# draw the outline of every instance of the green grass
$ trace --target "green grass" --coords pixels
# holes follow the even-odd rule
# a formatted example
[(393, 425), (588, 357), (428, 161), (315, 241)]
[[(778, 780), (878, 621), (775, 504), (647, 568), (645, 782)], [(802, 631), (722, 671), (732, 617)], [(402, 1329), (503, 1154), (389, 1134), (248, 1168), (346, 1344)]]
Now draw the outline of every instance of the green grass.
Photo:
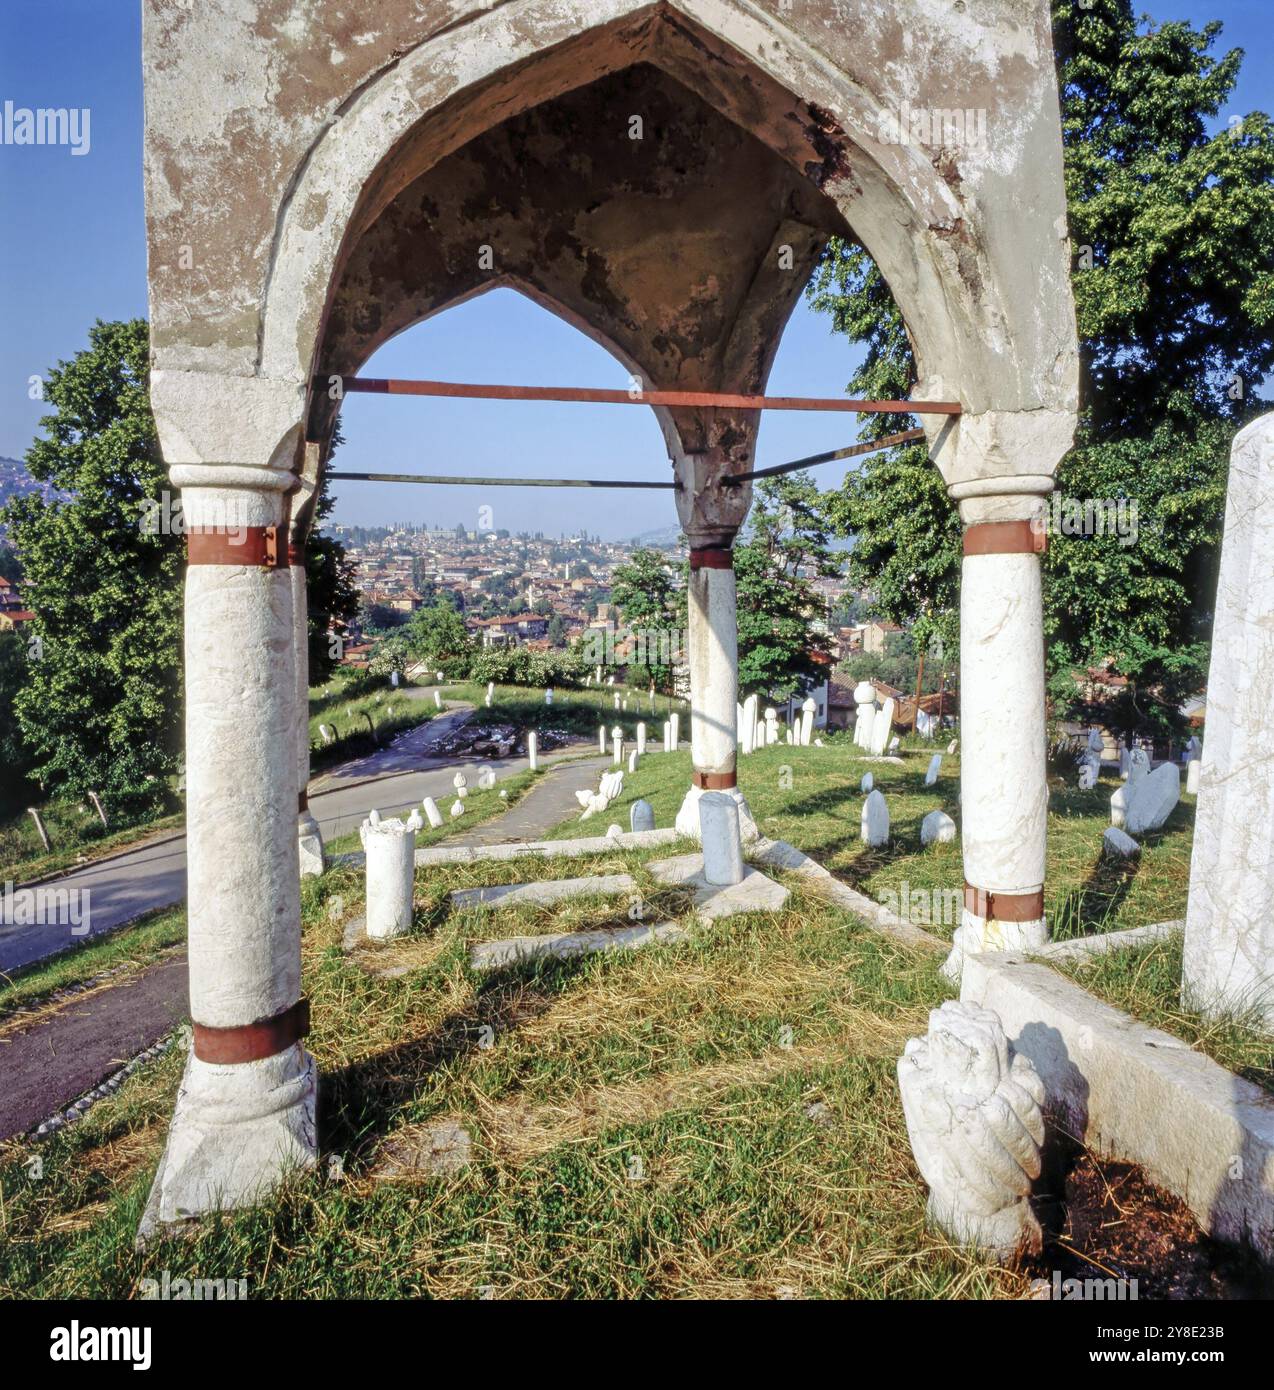
[(1183, 934), (1175, 932), (1165, 940), (1140, 948), (1107, 953), (1085, 960), (1052, 962), (1057, 968), (1091, 992), (1151, 1026), (1159, 1028), (1190, 1043), (1228, 1069), (1274, 1093), (1274, 1039), (1257, 1027), (1255, 1018), (1238, 1015), (1210, 1020), (1180, 1006)]
[[(346, 693), (346, 687), (351, 681), (338, 675), (325, 686), (311, 689), (309, 726), (311, 773), (315, 774), (336, 764), (367, 755), (386, 745), (400, 733), (429, 721), (439, 713), (431, 695), (427, 695), (418, 687), (403, 686), (394, 691), (387, 678), (381, 688), (352, 695)], [(466, 687), (442, 687), (443, 701), (469, 699)], [(320, 731), (320, 724), (326, 724), (335, 736), (333, 743), (325, 744)], [(362, 686), (366, 679), (360, 675), (352, 682)]]
[[(542, 689), (530, 690), (522, 687), (496, 686), (491, 709), (485, 708), (486, 685), (465, 686), (463, 697), (476, 705), (474, 721), (478, 726), (509, 724), (528, 729), (559, 731), (595, 741), (600, 726), (606, 726), (609, 746), (610, 730), (617, 725), (623, 729), (626, 742), (635, 740), (637, 722), (646, 722), (649, 744), (662, 747), (662, 726), (672, 710), (680, 712), (682, 737), (689, 739), (689, 706), (680, 700), (656, 694), (652, 713), (649, 692), (618, 685), (613, 688), (554, 688), (554, 704), (546, 707)], [(614, 710), (614, 696), (628, 700), (628, 710)]]
[[(21, 882), (68, 870), (80, 863), (138, 844), (152, 835), (183, 829), (185, 812), (146, 817), (112, 829), (104, 828), (88, 799), (48, 801), (38, 805), (52, 848), (46, 853), (31, 817), (25, 810), (0, 820), (0, 879)], [(401, 733), (429, 721), (439, 713), (432, 699), (405, 685), (395, 692), (386, 679), (374, 690), (359, 690), (368, 683), (364, 673), (338, 671), (327, 684), (310, 691), (311, 770), (315, 775), (338, 764), (373, 753)], [(543, 705), (543, 691), (498, 685), (493, 709), (484, 708), (485, 685), (463, 682), (441, 687), (444, 702), (473, 704), (477, 726), (513, 722), (524, 728), (555, 729), (592, 740), (603, 720), (608, 730), (620, 722), (628, 739), (634, 739), (637, 720), (646, 719), (652, 743), (659, 743), (670, 704), (681, 710), (684, 730), (688, 738), (688, 707), (658, 695), (653, 716), (646, 693), (616, 686), (618, 693), (629, 698), (630, 711), (615, 715), (611, 689), (556, 689), (553, 708)], [(318, 725), (326, 724), (337, 734), (334, 743), (324, 744)]]
[(84, 801), (47, 801), (38, 806), (51, 846), (50, 852), (45, 851), (31, 816), (25, 812), (0, 821), (0, 884), (6, 879), (21, 883), (73, 868), (83, 860), (100, 858), (114, 850), (127, 847), (153, 835), (180, 829), (184, 823), (184, 812), (142, 820), (112, 829), (104, 826), (87, 797)]
[[(964, 883), (960, 841), (920, 848), (920, 823), (929, 810), (944, 809), (959, 825), (959, 755), (944, 755), (938, 783), (927, 789), (922, 783), (934, 745), (908, 739), (903, 746), (904, 765), (868, 761), (844, 734), (831, 737), (823, 748), (777, 745), (739, 759), (739, 785), (763, 834), (792, 842), (869, 897), (922, 893), (927, 907), (933, 889), (958, 895)], [(1113, 866), (1101, 855), (1103, 831), (1109, 826), (1109, 797), (1120, 783), (1108, 778), (1091, 792), (1081, 792), (1056, 777), (1051, 779), (1046, 910), (1056, 940), (1183, 917), (1188, 886), (1194, 798), (1184, 798), (1163, 829), (1145, 836), (1139, 859)], [(606, 815), (628, 827), (628, 807), (639, 797), (651, 802), (658, 826), (670, 825), (690, 783), (690, 755), (684, 750), (676, 754), (651, 753), (624, 782), (624, 792)], [(869, 771), (886, 799), (892, 820), (889, 846), (872, 851), (859, 838), (862, 775)], [(958, 921), (928, 921), (913, 914), (916, 923), (949, 940)], [(557, 838), (582, 833), (574, 820), (551, 832)]]
[[(421, 874), (417, 933), (375, 953), (409, 967), (398, 979), (370, 974), (340, 949), (341, 918), (358, 909), (359, 874), (339, 870), (307, 887), (303, 982), (315, 1015), (311, 1044), (325, 1079), (321, 1116), (324, 1163), (263, 1208), (206, 1221), (192, 1238), (164, 1240), (138, 1255), (131, 1242), (161, 1146), (181, 1063), (173, 1054), (142, 1070), (80, 1124), (42, 1146), (43, 1177), (31, 1180), (24, 1145), (4, 1146), (0, 1296), (128, 1296), (143, 1277), (248, 1278), (251, 1297), (900, 1297), (1021, 1296), (1024, 1277), (994, 1269), (925, 1230), (923, 1188), (913, 1168), (892, 1070), (902, 1041), (945, 994), (929, 962), (866, 930), (851, 917), (795, 893), (786, 911), (721, 922), (684, 945), (475, 978), (464, 963), (473, 940), (557, 923), (557, 916), (533, 911), (443, 913), (442, 900), (452, 888), (507, 880), (511, 866), (484, 862)], [(474, 1139), (473, 1164), (456, 1175), (407, 1183), (374, 1179), (378, 1142), (445, 1116), (462, 1122)], [(627, 852), (588, 862), (588, 872), (631, 871), (660, 913), (677, 908), (645, 878), (646, 855)], [(581, 872), (578, 860), (536, 863), (537, 877)]]
[[(362, 911), (362, 872), (344, 867), (303, 885), (303, 983), (315, 1020), (309, 1043), (324, 1077), (320, 1113), (321, 1165), (260, 1209), (206, 1220), (194, 1234), (135, 1251), (132, 1240), (164, 1139), (182, 1063), (175, 1051), (141, 1070), (83, 1121), (40, 1146), (44, 1175), (31, 1178), (28, 1145), (0, 1145), (0, 1297), (128, 1297), (143, 1277), (247, 1278), (251, 1297), (898, 1297), (1023, 1297), (1025, 1276), (992, 1267), (928, 1230), (893, 1073), (904, 1040), (924, 1030), (927, 1011), (949, 995), (930, 953), (911, 951), (787, 880), (794, 893), (785, 909), (693, 928), (685, 893), (658, 885), (646, 867), (664, 848), (574, 859), (471, 862), (418, 872), (414, 932), (396, 942), (342, 950), (343, 924)], [(918, 819), (938, 804), (955, 814), (955, 758), (935, 789), (922, 788), (927, 749), (902, 766), (870, 764), (894, 814), (891, 851), (870, 855), (857, 839), (862, 761), (844, 738), (822, 749), (773, 748), (741, 760), (740, 783), (766, 835), (789, 839), (871, 895), (897, 882), (960, 884), (958, 844), (920, 853)], [(1149, 883), (1188, 855), (1188, 820), (1150, 843), (1133, 881), (1107, 891), (1094, 877), (1110, 787), (1087, 795), (1057, 788), (1051, 828), (1054, 903), (1090, 903), (1088, 920), (1122, 927), (1179, 915), (1185, 885)], [(474, 976), (467, 964), (475, 941), (635, 920), (691, 926), (687, 943)], [(452, 910), (449, 893), (460, 888), (621, 871), (634, 877), (633, 893), (542, 907)], [(473, 1136), (473, 1163), (452, 1176), (393, 1182), (377, 1172), (384, 1138), (406, 1138), (446, 1117)], [(627, 823), (627, 803), (641, 794), (668, 826), (689, 783), (689, 755), (650, 753), (607, 818)], [(1114, 957), (1095, 964), (1125, 1008), (1160, 1009), (1177, 963)], [(496, 794), (473, 791), (469, 819)], [(579, 835), (575, 817), (553, 834)]]

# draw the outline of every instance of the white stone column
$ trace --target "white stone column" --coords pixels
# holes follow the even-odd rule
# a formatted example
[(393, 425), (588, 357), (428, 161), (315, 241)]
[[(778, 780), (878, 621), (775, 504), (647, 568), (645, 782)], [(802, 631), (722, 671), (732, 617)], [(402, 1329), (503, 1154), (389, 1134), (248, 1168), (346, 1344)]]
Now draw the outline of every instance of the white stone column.
[(980, 496), (960, 506), (965, 529), (960, 618), (962, 760), (961, 781), (964, 911), (944, 973), (958, 979), (964, 953), (1037, 947), (1048, 939), (1043, 913), (1047, 820), (1046, 739), (1040, 554), (1046, 537), (1031, 521), (1043, 513), (1043, 497), (1027, 494), (997, 498)]
[(188, 545), (184, 622), (189, 976), (193, 1042), (164, 1153), (142, 1224), (142, 1232), (212, 1209), (246, 1205), (270, 1192), (289, 1168), (315, 1162), (315, 1068), (301, 1041), (309, 1025), (300, 980), (300, 911), (296, 832), (298, 793), (297, 685), (292, 581), (287, 563), (288, 492), (296, 479), (286, 468), (214, 464), (175, 465), (170, 474), (182, 494)]
[(292, 596), (293, 636), (296, 688), (295, 718), (296, 722), (298, 803), (297, 834), (300, 877), (321, 875), (326, 867), (324, 848), (320, 827), (308, 806), (307, 790), (310, 773), (308, 631), (307, 574), (304, 539), (295, 528), (288, 549), (288, 573)]
[(727, 541), (697, 547), (691, 539), (688, 599), (691, 708), (692, 785), (676, 817), (676, 829), (683, 835), (699, 838), (701, 833), (698, 803), (705, 791), (721, 791), (738, 803), (744, 840), (756, 838), (757, 828), (737, 787), (737, 601), (732, 549)]
[(1239, 1012), (1262, 1018), (1265, 1029), (1274, 1032), (1274, 854), (1270, 842), (1274, 817), (1274, 617), (1274, 416), (1271, 412), (1248, 425), (1233, 441), (1207, 692), (1206, 733), (1198, 776), (1198, 793), (1184, 944), (1182, 996), (1185, 1007), (1213, 1016)]

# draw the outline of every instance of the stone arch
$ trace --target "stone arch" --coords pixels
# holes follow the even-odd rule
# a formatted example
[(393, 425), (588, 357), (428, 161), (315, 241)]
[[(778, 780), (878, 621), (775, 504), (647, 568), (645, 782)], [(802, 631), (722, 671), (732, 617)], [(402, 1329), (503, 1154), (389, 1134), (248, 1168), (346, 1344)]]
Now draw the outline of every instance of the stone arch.
[[(1014, 303), (1012, 270), (976, 222), (984, 211), (958, 196), (962, 175), (910, 144), (889, 143), (890, 94), (842, 71), (793, 28), (739, 0), (676, 0), (656, 5), (625, 0), (516, 0), (445, 30), (398, 57), (357, 91), (314, 140), (280, 208), (261, 313), (260, 375), (307, 381), (320, 345), (331, 286), (360, 234), (410, 180), (476, 134), (591, 77), (645, 59), (674, 73), (689, 71), (712, 101), (808, 175), (834, 203), (881, 267), (910, 328), (920, 372), (919, 396), (961, 399), (969, 412), (1071, 409), (1074, 371), (1065, 349), (1065, 327), (1046, 307)], [(1070, 310), (1063, 262), (1060, 288), (1040, 283), (1064, 319)], [(1044, 209), (1019, 209), (1019, 227), (1032, 234)], [(1060, 246), (1038, 273), (1057, 281)]]

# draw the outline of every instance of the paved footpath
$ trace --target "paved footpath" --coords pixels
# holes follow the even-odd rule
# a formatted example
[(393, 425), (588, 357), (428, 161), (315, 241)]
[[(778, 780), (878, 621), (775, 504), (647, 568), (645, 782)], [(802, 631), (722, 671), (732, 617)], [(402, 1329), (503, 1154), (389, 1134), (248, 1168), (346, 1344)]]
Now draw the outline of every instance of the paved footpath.
[[(471, 707), (463, 704), (398, 736), (391, 745), (311, 779), (309, 803), (327, 843), (356, 830), (373, 806), (386, 816), (408, 810), (428, 795), (449, 806), (454, 794), (452, 780), (456, 771), (464, 769), (473, 787), (479, 770), (490, 767), (500, 777), (524, 768), (525, 757), (463, 760), (436, 756), (436, 747), (470, 717)], [(186, 844), (184, 832), (176, 832), (107, 857), (50, 880), (46, 886), (89, 891), (91, 908), (89, 934), (76, 938), (67, 924), (32, 925), (7, 922), (0, 899), (0, 974), (20, 968), (119, 928), (147, 911), (172, 906), (184, 900), (186, 892)], [(545, 767), (562, 757), (576, 755), (589, 745), (583, 743), (541, 757)], [(408, 698), (432, 700), (432, 688), (413, 687), (400, 693)]]
[[(141, 973), (83, 996), (69, 996), (64, 1003), (24, 1027), (17, 1021), (0, 1020), (0, 1072), (6, 1080), (0, 1091), (0, 1140), (27, 1132), (105, 1079), (131, 1057), (155, 1043), (189, 1015), (185, 950)], [(600, 772), (610, 766), (610, 760), (595, 756), (556, 768), (505, 814), (447, 839), (450, 844), (485, 844), (537, 838), (579, 809), (574, 793), (577, 788), (595, 788)], [(414, 791), (421, 774), (396, 772), (351, 789), (348, 765), (326, 780), (345, 784), (347, 795), (360, 790), (367, 808), (374, 804), (386, 811), (404, 809), (426, 794), (446, 794)], [(456, 763), (445, 763), (438, 774), (450, 791)], [(435, 740), (447, 734), (443, 717), (422, 728), (435, 728)], [(482, 766), (518, 766), (523, 760), (482, 760)], [(417, 740), (417, 757), (427, 749), (418, 729), (410, 732)], [(378, 754), (359, 761), (373, 774)], [(183, 841), (180, 891), (174, 901), (184, 895), (184, 845)], [(320, 817), (327, 839), (331, 822), (326, 810)], [(608, 820), (597, 816), (597, 833), (603, 833)]]

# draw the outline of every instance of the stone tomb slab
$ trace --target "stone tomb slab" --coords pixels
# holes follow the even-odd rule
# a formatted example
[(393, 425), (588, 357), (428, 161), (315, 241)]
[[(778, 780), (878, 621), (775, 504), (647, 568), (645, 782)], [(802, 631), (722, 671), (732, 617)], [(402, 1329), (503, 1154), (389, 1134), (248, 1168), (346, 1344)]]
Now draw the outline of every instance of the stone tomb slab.
[(706, 922), (747, 912), (780, 911), (790, 896), (790, 890), (749, 865), (745, 865), (743, 880), (737, 884), (725, 886), (709, 884), (703, 874), (703, 854), (690, 854), (648, 863), (645, 867), (657, 881), (668, 886), (687, 888), (693, 891), (696, 911), (699, 921)]
[(595, 894), (618, 894), (636, 889), (635, 881), (629, 874), (613, 874), (487, 887), (454, 891), (449, 895), (453, 908), (487, 907), (546, 906), (574, 897)]
[(565, 960), (588, 953), (636, 949), (647, 945), (675, 943), (687, 940), (689, 933), (673, 921), (654, 926), (640, 925), (620, 928), (531, 936), (520, 936), (477, 944), (470, 951), (470, 968), (476, 972), (502, 969), (539, 959)]

